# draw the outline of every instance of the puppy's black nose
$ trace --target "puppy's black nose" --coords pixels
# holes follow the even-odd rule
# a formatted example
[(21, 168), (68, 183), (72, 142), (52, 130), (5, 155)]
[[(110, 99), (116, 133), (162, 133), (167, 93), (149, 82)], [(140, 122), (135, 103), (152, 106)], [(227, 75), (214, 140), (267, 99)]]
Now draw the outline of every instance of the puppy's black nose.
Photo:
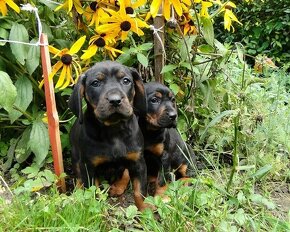
[(172, 111), (168, 113), (168, 118), (169, 116), (170, 120), (174, 121), (177, 117), (177, 113)]
[(111, 105), (115, 107), (119, 106), (121, 105), (122, 97), (118, 94), (111, 94), (110, 96), (109, 94), (108, 100)]

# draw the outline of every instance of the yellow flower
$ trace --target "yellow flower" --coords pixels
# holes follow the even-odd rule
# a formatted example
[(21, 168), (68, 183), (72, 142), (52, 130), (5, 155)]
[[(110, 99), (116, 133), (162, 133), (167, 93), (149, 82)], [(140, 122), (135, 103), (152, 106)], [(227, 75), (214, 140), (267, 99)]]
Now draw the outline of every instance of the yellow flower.
[(178, 21), (180, 25), (181, 28), (183, 28), (183, 35), (191, 34), (196, 35), (197, 33), (197, 29), (194, 23), (194, 21), (192, 17), (189, 13), (184, 13), (180, 18)]
[(221, 11), (224, 11), (224, 28), (230, 31), (232, 27), (233, 31), (234, 31), (234, 27), (232, 25), (232, 21), (234, 21), (242, 25), (242, 23), (238, 21), (237, 17), (236, 17), (232, 11), (233, 8), (236, 8), (236, 5), (232, 2), (229, 1), (229, 2), (224, 5)]
[(162, 4), (163, 2), (163, 15), (166, 20), (169, 20), (171, 16), (171, 7), (173, 6), (174, 9), (178, 16), (181, 16), (183, 12), (183, 8), (185, 8), (191, 5), (191, 1), (189, 0), (153, 0), (150, 6), (150, 12), (153, 18), (155, 18), (156, 17), (160, 7)]
[(124, 41), (127, 37), (129, 32), (131, 31), (135, 33), (140, 36), (144, 35), (144, 32), (139, 28), (149, 27), (146, 22), (143, 21), (137, 18), (132, 17), (126, 13), (125, 7), (123, 1), (120, 1), (120, 8), (118, 12), (116, 12), (110, 9), (106, 9), (106, 11), (110, 13), (111, 17), (103, 19), (106, 24), (102, 25), (97, 28), (100, 33), (102, 33), (113, 32), (116, 36), (119, 35), (121, 39), (121, 41)]
[(210, 8), (213, 4), (210, 2), (205, 1), (201, 1), (201, 5), (200, 16), (202, 16), (208, 18), (210, 17), (208, 12), (208, 8)]
[(109, 52), (109, 55), (111, 58), (112, 59), (118, 55), (115, 53), (123, 53), (123, 52), (119, 50), (112, 47), (110, 46), (112, 45), (116, 42), (114, 36), (115, 35), (111, 32), (105, 33), (100, 33), (96, 32), (98, 33), (90, 38), (89, 44), (90, 44), (87, 50), (84, 50), (84, 54), (81, 57), (81, 59), (86, 60), (90, 58), (95, 55), (98, 50), (102, 50), (104, 52)]
[(140, 0), (136, 1), (133, 3), (132, 4), (131, 0), (119, 0), (120, 4), (123, 4), (125, 8), (126, 13), (129, 14), (134, 14), (134, 9), (136, 9), (141, 6), (145, 5), (145, 4), (147, 0)]
[(80, 0), (66, 0), (65, 2), (56, 8), (55, 7), (55, 11), (57, 11), (63, 8), (66, 10), (68, 11), (66, 12), (71, 12), (71, 11), (73, 7), (74, 6), (76, 10), (79, 14), (82, 14), (84, 11), (81, 4)]
[(84, 15), (86, 19), (89, 23), (88, 27), (89, 26), (95, 25), (95, 30), (100, 23), (102, 18), (106, 18), (109, 17), (109, 14), (105, 12), (103, 8), (105, 8), (108, 3), (108, 1), (106, 0), (96, 0), (95, 2), (91, 2), (89, 6), (85, 9)]
[[(56, 88), (65, 89), (70, 83), (74, 84), (77, 80), (81, 71), (81, 67), (79, 65), (76, 60), (77, 56), (75, 55), (80, 49), (84, 43), (87, 36), (83, 36), (74, 43), (70, 49), (66, 48), (60, 50), (51, 46), (49, 46), (49, 51), (55, 55), (53, 58), (59, 57), (61, 59), (52, 67), (52, 71), (48, 77), (52, 79), (58, 71), (62, 68), (59, 78), (55, 87)], [(76, 74), (76, 77), (74, 81), (72, 74), (72, 69), (73, 67)]]
[(6, 16), (8, 11), (7, 8), (6, 4), (10, 7), (15, 11), (18, 13), (20, 13), (20, 8), (15, 4), (13, 0), (0, 0), (0, 11), (2, 15), (2, 16)]

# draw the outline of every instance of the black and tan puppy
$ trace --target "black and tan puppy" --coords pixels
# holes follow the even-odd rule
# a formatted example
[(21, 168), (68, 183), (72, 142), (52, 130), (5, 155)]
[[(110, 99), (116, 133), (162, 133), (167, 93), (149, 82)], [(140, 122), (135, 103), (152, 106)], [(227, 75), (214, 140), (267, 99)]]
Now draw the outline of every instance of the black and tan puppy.
[[(96, 64), (81, 75), (77, 83), (69, 100), (69, 106), (73, 113), (78, 117), (71, 130), (70, 139), (72, 147), (72, 159), (73, 169), (77, 176), (79, 185), (87, 187), (93, 184), (99, 185), (100, 178), (109, 173), (114, 175), (114, 183), (110, 191), (112, 195), (121, 195), (125, 190), (131, 177), (133, 185), (135, 203), (139, 210), (142, 210), (148, 206), (143, 203), (147, 188), (147, 175), (146, 164), (143, 156), (144, 142), (143, 138), (135, 113), (141, 115), (146, 109), (146, 103), (144, 87), (142, 80), (136, 70), (124, 66), (116, 62), (109, 61), (105, 61)], [(87, 104), (87, 108), (84, 115), (82, 111), (82, 98), (84, 98)]]
[(189, 160), (193, 160), (193, 154), (191, 149), (186, 146), (176, 128), (177, 120), (177, 108), (174, 95), (170, 89), (161, 83), (155, 82), (145, 83), (145, 90), (147, 97), (147, 112), (146, 117), (141, 117), (139, 123), (144, 136), (145, 144), (145, 158), (147, 165), (148, 178), (156, 182), (156, 186), (155, 195), (162, 195), (166, 189), (166, 182), (170, 180), (170, 172), (176, 171), (175, 172), (176, 179), (184, 178), (188, 177), (188, 168)]

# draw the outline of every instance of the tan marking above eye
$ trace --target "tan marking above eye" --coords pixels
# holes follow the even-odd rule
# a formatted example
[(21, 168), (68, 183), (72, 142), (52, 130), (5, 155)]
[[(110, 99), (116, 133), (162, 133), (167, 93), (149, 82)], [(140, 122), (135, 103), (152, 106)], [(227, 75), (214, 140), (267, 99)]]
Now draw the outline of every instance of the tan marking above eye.
[(109, 159), (107, 157), (103, 156), (94, 156), (91, 160), (92, 163), (95, 167), (99, 165), (109, 161)]
[(156, 97), (161, 98), (162, 98), (163, 94), (162, 96), (162, 93), (161, 93), (157, 91), (156, 90), (155, 95)]
[(164, 144), (162, 143), (157, 143), (159, 144), (154, 144), (150, 146), (145, 148), (147, 150), (151, 152), (155, 155), (160, 156), (163, 154), (164, 148)]
[(168, 95), (169, 98), (173, 97), (173, 93), (171, 92), (169, 92)]
[(105, 78), (105, 74), (101, 73), (98, 73), (96, 76), (98, 80), (104, 80)]
[(140, 152), (128, 152), (127, 155), (126, 159), (127, 158), (129, 160), (135, 161), (139, 160), (140, 156)]
[(120, 79), (126, 76), (126, 75), (123, 71), (119, 71), (116, 75), (116, 77)]

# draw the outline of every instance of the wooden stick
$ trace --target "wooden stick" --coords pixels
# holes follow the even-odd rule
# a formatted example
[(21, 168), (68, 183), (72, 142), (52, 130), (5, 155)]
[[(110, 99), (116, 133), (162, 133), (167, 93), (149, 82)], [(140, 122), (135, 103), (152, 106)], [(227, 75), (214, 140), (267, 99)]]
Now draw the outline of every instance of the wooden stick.
[[(54, 91), (53, 81), (49, 79), (49, 75), (51, 72), (51, 65), (48, 46), (48, 42), (47, 35), (42, 33), (40, 38), (41, 48), (41, 57), (43, 74), (44, 80), (45, 96), (47, 113), (48, 121), (48, 127), (50, 140), (53, 159), (54, 168), (55, 172), (58, 177), (64, 172), (63, 163), (62, 151), (60, 138), (59, 125), (59, 119), (57, 111), (56, 106)], [(64, 178), (59, 178), (58, 186), (62, 192), (66, 192), (66, 187)]]
[[(165, 60), (163, 48), (164, 42), (164, 27), (165, 23), (164, 18), (162, 14), (163, 8), (161, 5), (158, 12), (158, 14), (154, 19), (154, 20), (153, 24), (155, 29), (158, 29), (157, 35), (158, 33), (159, 39), (156, 34), (155, 36), (154, 34), (154, 58), (155, 56), (154, 64), (155, 68), (154, 70), (155, 80), (161, 83), (164, 83), (163, 73), (162, 75), (161, 72), (165, 64)], [(162, 41), (162, 45), (161, 43)]]

